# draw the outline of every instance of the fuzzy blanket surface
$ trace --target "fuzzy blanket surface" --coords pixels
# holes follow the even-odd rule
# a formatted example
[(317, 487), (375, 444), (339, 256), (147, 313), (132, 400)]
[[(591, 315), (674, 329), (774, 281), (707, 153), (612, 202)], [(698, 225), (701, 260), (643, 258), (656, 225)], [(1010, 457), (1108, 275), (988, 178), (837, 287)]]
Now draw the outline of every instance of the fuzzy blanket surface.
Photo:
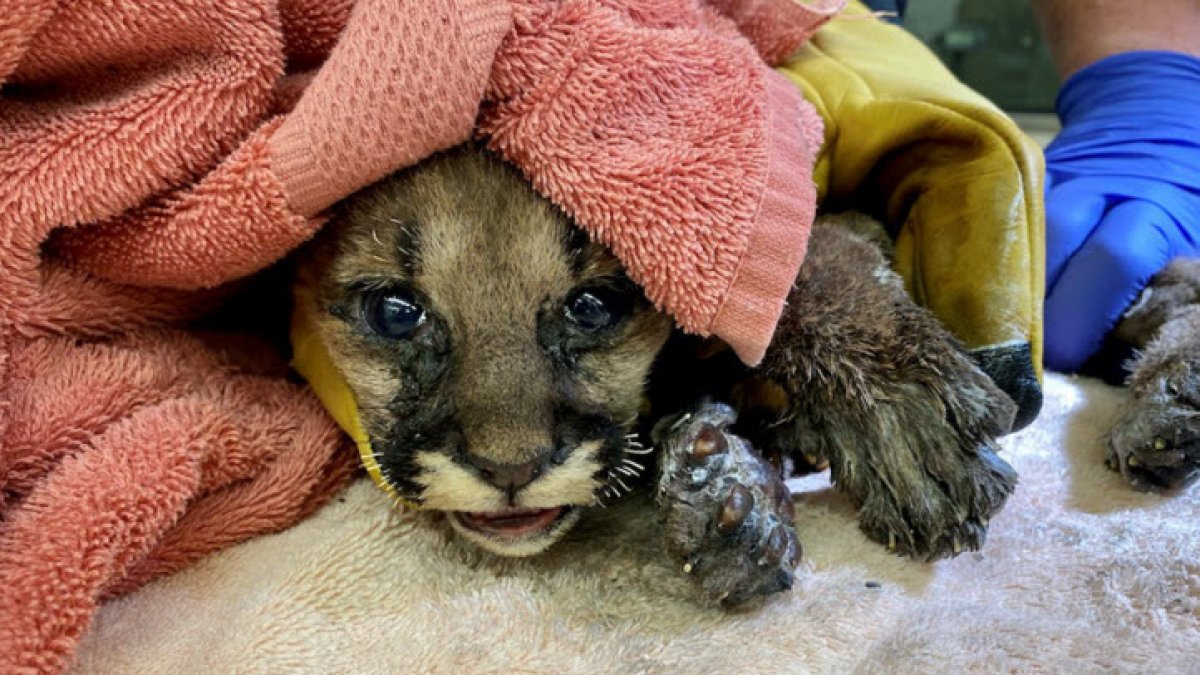
[(992, 527), (985, 550), (930, 566), (891, 556), (859, 534), (850, 505), (820, 475), (798, 481), (798, 523), (807, 559), (793, 591), (757, 611), (731, 615), (698, 607), (683, 575), (669, 565), (645, 505), (634, 502), (608, 509), (542, 558), (502, 561), (466, 548), (430, 516), (390, 511), (385, 495), (363, 480), (315, 517), (286, 532), (247, 542), (105, 606), (78, 653), (78, 673), (323, 672), (976, 672), (1200, 672), (1200, 487), (1170, 497), (1135, 493), (1103, 466), (1102, 435), (1126, 398), (1124, 392), (1095, 382), (1050, 375), (1044, 412), (1033, 426), (1005, 441), (1006, 456), (1021, 473), (1022, 485)]

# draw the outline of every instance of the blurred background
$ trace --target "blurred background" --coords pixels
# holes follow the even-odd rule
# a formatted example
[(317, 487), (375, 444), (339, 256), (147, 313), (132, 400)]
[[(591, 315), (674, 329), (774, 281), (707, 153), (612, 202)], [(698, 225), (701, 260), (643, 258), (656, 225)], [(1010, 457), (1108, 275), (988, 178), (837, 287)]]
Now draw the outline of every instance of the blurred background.
[(1052, 112), (1058, 80), (1028, 3), (1020, 0), (909, 0), (903, 24), (906, 28), (926, 42), (962, 81), (990, 98), (1006, 110), (1024, 112)]
[(1030, 5), (1024, 0), (908, 0), (903, 25), (927, 44), (960, 79), (1010, 113), (1029, 134), (1044, 143), (1057, 131), (1058, 125), (1054, 113), (1054, 100), (1059, 84), (1058, 78), (1043, 42)]

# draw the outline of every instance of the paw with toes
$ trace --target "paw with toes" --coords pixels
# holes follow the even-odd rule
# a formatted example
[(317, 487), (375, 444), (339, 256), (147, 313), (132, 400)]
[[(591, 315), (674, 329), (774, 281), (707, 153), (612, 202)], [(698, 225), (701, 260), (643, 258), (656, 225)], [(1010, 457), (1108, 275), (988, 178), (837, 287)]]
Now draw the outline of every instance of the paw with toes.
[(1119, 326), (1127, 333), (1137, 333), (1146, 343), (1130, 367), (1129, 386), (1132, 402), (1108, 435), (1108, 465), (1115, 469), (1136, 489), (1147, 491), (1165, 491), (1184, 487), (1200, 477), (1200, 302), (1200, 260), (1177, 260), (1155, 280), (1143, 299), (1131, 310)]
[(765, 451), (789, 453), (795, 461), (807, 455), (828, 460), (833, 482), (860, 506), (860, 525), (869, 537), (896, 552), (927, 560), (949, 557), (983, 545), (987, 524), (1016, 486), (1016, 472), (996, 454), (996, 439), (1011, 430), (1019, 408), (970, 357), (965, 347), (931, 313), (914, 302), (878, 245), (888, 237), (863, 238), (857, 225), (843, 217), (825, 217), (813, 228), (809, 251), (780, 321), (775, 338), (757, 371), (784, 392), (774, 420), (765, 415), (757, 428), (746, 432)]
[(1113, 428), (1108, 439), (1107, 466), (1119, 471), (1133, 488), (1144, 491), (1164, 491), (1184, 487), (1200, 477), (1200, 412), (1171, 401), (1157, 401), (1136, 398), (1134, 403)]
[(868, 536), (896, 553), (927, 561), (953, 557), (965, 551), (979, 550), (985, 543), (989, 519), (1001, 509), (1016, 483), (1016, 475), (1010, 466), (997, 456), (993, 447), (983, 446), (955, 467), (942, 467), (941, 475), (922, 473), (897, 482), (868, 489), (860, 514), (860, 526)]
[(727, 431), (735, 416), (731, 408), (710, 403), (678, 419), (655, 435), (661, 448), (660, 475), (656, 495), (665, 532), (667, 550), (685, 573), (692, 578), (706, 600), (729, 608), (789, 589), (801, 551), (794, 529), (792, 498), (777, 468), (758, 455), (745, 440)]

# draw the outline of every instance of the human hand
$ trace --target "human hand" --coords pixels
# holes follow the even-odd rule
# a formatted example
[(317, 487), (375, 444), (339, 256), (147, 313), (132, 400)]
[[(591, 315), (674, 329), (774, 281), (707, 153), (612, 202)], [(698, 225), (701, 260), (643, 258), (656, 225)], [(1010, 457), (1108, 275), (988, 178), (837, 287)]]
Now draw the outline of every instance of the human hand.
[(1046, 241), (1045, 364), (1053, 370), (1076, 371), (1100, 348), (1102, 341), (1153, 276), (1175, 257), (1200, 254), (1200, 58), (1171, 52), (1138, 51), (1105, 58), (1077, 72), (1065, 83), (1056, 103), (1064, 129), (1046, 150)]

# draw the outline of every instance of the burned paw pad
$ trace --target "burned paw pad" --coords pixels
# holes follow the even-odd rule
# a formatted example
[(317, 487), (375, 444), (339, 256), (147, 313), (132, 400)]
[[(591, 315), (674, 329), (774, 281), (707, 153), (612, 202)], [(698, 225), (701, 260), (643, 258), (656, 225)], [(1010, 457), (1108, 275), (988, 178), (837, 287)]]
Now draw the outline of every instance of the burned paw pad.
[(656, 495), (664, 522), (667, 550), (685, 573), (692, 578), (707, 601), (730, 608), (790, 588), (794, 570), (800, 559), (801, 549), (794, 530), (792, 498), (776, 468), (756, 454), (746, 441), (726, 431), (733, 413), (723, 406), (707, 406), (677, 423), (662, 441), (662, 472)]

